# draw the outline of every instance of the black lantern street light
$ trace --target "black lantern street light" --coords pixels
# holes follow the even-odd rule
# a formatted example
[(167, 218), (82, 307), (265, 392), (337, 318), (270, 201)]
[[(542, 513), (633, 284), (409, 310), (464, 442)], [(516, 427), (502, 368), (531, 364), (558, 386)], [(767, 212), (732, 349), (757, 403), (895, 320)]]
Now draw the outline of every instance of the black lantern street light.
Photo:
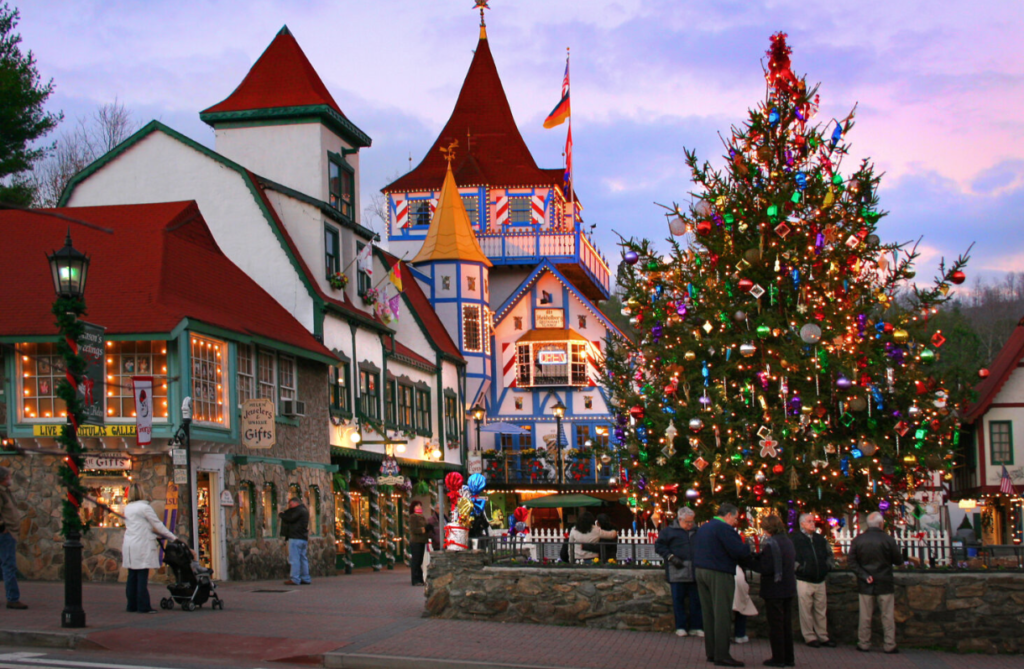
[(552, 408), (556, 421), (556, 433), (555, 438), (557, 451), (558, 473), (558, 488), (560, 494), (564, 483), (564, 469), (562, 461), (562, 430), (561, 423), (566, 411), (565, 405), (559, 400)]
[(481, 405), (477, 404), (472, 410), (472, 415), (475, 421), (476, 431), (476, 451), (479, 452), (482, 450), (481, 437), (481, 424), (485, 415), (485, 410)]
[(65, 456), (60, 475), (66, 491), (63, 507), (62, 533), (65, 537), (64, 552), (65, 603), (60, 624), (65, 628), (85, 628), (86, 617), (82, 604), (82, 552), (81, 533), (83, 526), (79, 511), (85, 492), (78, 477), (82, 466), (82, 449), (77, 436), (78, 426), (85, 416), (83, 400), (78, 397), (78, 388), (86, 370), (86, 361), (78, 353), (78, 340), (85, 328), (78, 318), (85, 313), (84, 292), (90, 261), (89, 257), (73, 248), (69, 230), (64, 247), (48, 255), (55, 292), (57, 296), (52, 311), (56, 318), (61, 338), (56, 347), (63, 357), (66, 374), (58, 389), (58, 395), (65, 401), (67, 422), (58, 441), (64, 448)]

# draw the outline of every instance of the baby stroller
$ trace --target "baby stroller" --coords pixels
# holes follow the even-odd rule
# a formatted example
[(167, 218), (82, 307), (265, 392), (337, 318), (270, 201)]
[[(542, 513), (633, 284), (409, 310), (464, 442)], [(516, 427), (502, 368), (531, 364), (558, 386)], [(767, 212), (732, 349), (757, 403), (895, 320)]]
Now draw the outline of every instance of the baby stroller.
[(172, 609), (177, 602), (186, 611), (192, 612), (213, 597), (211, 608), (223, 610), (223, 600), (217, 596), (216, 587), (211, 578), (212, 570), (202, 567), (192, 559), (192, 550), (181, 540), (169, 542), (165, 545), (163, 562), (171, 568), (175, 577), (175, 583), (167, 585), (171, 596), (161, 599), (160, 606), (164, 609)]

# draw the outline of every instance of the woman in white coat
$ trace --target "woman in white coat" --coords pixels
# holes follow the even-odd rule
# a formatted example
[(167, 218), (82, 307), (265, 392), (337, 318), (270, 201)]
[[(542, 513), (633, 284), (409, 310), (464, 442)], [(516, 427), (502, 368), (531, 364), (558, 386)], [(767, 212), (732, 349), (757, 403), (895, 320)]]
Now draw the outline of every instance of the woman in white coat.
[(151, 607), (148, 589), (149, 570), (160, 567), (158, 536), (172, 541), (177, 538), (159, 519), (148, 501), (144, 499), (139, 484), (131, 485), (129, 496), (129, 503), (125, 508), (125, 532), (122, 549), (123, 567), (128, 570), (126, 594), (127, 594), (127, 612), (152, 613), (157, 611)]

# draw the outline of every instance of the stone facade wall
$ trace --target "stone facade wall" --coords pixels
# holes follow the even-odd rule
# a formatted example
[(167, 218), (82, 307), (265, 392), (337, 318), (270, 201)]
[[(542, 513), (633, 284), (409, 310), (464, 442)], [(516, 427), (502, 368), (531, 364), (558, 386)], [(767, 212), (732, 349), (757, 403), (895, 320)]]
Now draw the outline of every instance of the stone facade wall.
[[(482, 552), (435, 553), (428, 573), (426, 612), (431, 617), (583, 626), (608, 629), (630, 629), (669, 632), (674, 626), (670, 594), (662, 570), (491, 566)], [(938, 573), (906, 572), (897, 574), (896, 608), (897, 640), (899, 645), (938, 647), (954, 650), (1016, 653), (1024, 651), (1024, 573)], [(836, 572), (829, 576), (829, 627), (833, 638), (842, 643), (855, 643), (858, 623), (858, 598), (853, 573)], [(766, 635), (763, 600), (753, 597), (760, 614), (748, 622), (751, 636)], [(881, 644), (881, 626), (875, 615), (875, 634)], [(799, 641), (799, 622), (794, 614), (794, 634)], [(758, 592), (758, 578), (755, 574), (751, 592)]]
[[(61, 531), (63, 489), (59, 476), (59, 458), (53, 455), (30, 455), (0, 456), (0, 465), (10, 468), (13, 473), (12, 494), (22, 514), (17, 550), (17, 564), (19, 572), (28, 579), (62, 580), (64, 559)], [(120, 572), (121, 552), (124, 530), (120, 528), (93, 528), (83, 536), (83, 579), (94, 581), (118, 581)], [(146, 496), (158, 503), (154, 505), (160, 515), (166, 492), (166, 484), (170, 463), (167, 456), (137, 457), (138, 465), (133, 473), (134, 480), (141, 484)]]

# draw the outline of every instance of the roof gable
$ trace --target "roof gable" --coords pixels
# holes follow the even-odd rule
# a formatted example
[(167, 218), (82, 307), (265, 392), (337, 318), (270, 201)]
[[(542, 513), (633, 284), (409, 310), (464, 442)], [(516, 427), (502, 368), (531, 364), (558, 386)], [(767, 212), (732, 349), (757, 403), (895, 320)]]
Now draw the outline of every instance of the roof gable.
[(1024, 359), (1024, 318), (1022, 318), (997, 356), (989, 367), (989, 375), (974, 388), (979, 398), (967, 408), (964, 419), (968, 423), (973, 422), (984, 414), (995, 400), (1003, 387)]
[(276, 108), (326, 105), (339, 114), (344, 115), (288, 28), (284, 26), (249, 71), (237, 88), (224, 100), (204, 110), (202, 114)]
[(611, 334), (617, 335), (628, 340), (625, 334), (589, 299), (552, 264), (546, 259), (537, 265), (530, 274), (499, 308), (495, 310), (495, 324), (502, 321), (509, 313), (529, 292), (531, 288), (545, 273), (549, 273), (565, 286), (568, 290), (581, 304), (598, 318)]
[(185, 318), (243, 335), (281, 343), (311, 353), (324, 361), (334, 358), (289, 312), (222, 253), (195, 202), (164, 203), (0, 212), (0, 236), (9, 241), (0, 257), (0, 303), (5, 305), (3, 336), (50, 335), (54, 330), (49, 306), (53, 298), (49, 265), (37, 259), (63, 238), (68, 221), (50, 214), (60, 214), (113, 230), (112, 234), (78, 225), (72, 231), (75, 246), (92, 257), (87, 290), (88, 319), (104, 326), (110, 334), (171, 333)]
[(561, 185), (561, 176), (554, 178), (551, 172), (538, 167), (516, 125), (485, 35), (482, 31), (476, 50), (450, 118), (421, 163), (414, 169), (383, 189), (387, 191), (416, 191), (437, 189), (445, 178), (446, 161), (439, 150), (457, 140), (461, 149), (459, 156), (451, 166), (463, 186), (479, 185), (521, 186)]

